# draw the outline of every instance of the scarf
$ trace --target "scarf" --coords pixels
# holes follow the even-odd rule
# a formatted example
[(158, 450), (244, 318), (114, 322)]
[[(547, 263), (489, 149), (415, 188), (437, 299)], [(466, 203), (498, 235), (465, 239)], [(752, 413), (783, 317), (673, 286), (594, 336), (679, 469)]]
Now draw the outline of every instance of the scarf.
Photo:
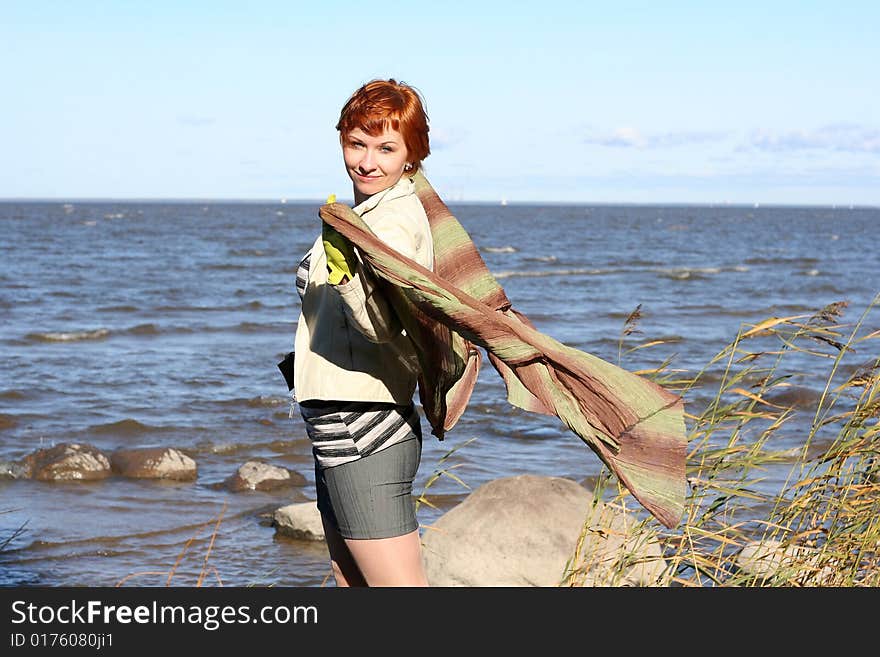
[(669, 529), (677, 525), (683, 512), (686, 489), (685, 466), (686, 439), (683, 399), (651, 381), (593, 355), (568, 346), (537, 330), (527, 317), (514, 309), (504, 290), (490, 272), (472, 239), (419, 170), (413, 177), (417, 195), (427, 214), (434, 246), (435, 267), (433, 272), (404, 256), (380, 240), (351, 208), (341, 203), (327, 203), (319, 209), (319, 217), (347, 238), (358, 250), (363, 261), (397, 315), (418, 356), (421, 372), (418, 382), (420, 402), (433, 434), (440, 439), (454, 426), (466, 408), (480, 370), (482, 348), (505, 384), (509, 403), (527, 411), (556, 416), (595, 453), (642, 506)]

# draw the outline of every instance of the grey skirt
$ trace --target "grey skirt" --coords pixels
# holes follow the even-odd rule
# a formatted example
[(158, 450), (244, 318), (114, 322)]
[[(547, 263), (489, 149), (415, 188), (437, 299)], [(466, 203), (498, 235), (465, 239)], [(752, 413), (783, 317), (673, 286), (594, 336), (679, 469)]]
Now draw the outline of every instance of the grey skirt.
[[(397, 406), (377, 403), (358, 407), (366, 412), (377, 409), (390, 410), (406, 420), (406, 436), (396, 437), (392, 444), (380, 446), (368, 454), (338, 465), (328, 466), (315, 452), (315, 476), (318, 508), (344, 538), (357, 539), (387, 538), (406, 534), (418, 529), (414, 500), (412, 494), (413, 484), (421, 459), (422, 437), (418, 414), (412, 406)], [(325, 402), (304, 402), (300, 407), (309, 432), (312, 437), (314, 425), (321, 426), (321, 418), (327, 419), (352, 410), (350, 405), (341, 411), (339, 403)], [(352, 416), (347, 415), (343, 418), (351, 424)]]

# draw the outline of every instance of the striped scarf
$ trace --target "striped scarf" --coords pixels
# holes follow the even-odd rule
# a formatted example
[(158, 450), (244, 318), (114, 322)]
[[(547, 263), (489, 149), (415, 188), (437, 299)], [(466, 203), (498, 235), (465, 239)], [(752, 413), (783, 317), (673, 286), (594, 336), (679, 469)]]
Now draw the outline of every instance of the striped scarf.
[(321, 206), (318, 216), (354, 243), (398, 316), (418, 355), (421, 371), (418, 387), (421, 405), (434, 435), (442, 439), (464, 413), (481, 367), (481, 347), (505, 382), (509, 403), (528, 411), (556, 416), (595, 452), (642, 506), (667, 527), (676, 527), (683, 513), (686, 490), (684, 405), (681, 397), (640, 376), (590, 354), (565, 345), (537, 330), (527, 317), (514, 309), (503, 289), (490, 272), (467, 232), (445, 205), (423, 175), (418, 171), (413, 178), (418, 198), (426, 211), (434, 244), (435, 268), (432, 272), (383, 243), (351, 208), (338, 202)]

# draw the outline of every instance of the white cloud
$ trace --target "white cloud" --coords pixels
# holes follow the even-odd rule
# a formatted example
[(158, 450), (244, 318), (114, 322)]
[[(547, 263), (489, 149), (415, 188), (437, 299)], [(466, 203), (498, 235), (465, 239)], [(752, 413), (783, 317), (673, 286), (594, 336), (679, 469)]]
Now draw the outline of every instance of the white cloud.
[(747, 147), (765, 151), (778, 152), (794, 151), (811, 149), (846, 152), (880, 153), (880, 130), (850, 123), (839, 123), (824, 126), (814, 130), (794, 130), (778, 133), (762, 130), (755, 130), (747, 140)]
[(725, 138), (726, 134), (722, 132), (694, 131), (671, 132), (652, 134), (644, 134), (636, 128), (628, 127), (619, 127), (611, 133), (589, 135), (583, 139), (585, 143), (610, 147), (633, 148), (643, 149), (676, 147), (708, 142), (719, 141)]

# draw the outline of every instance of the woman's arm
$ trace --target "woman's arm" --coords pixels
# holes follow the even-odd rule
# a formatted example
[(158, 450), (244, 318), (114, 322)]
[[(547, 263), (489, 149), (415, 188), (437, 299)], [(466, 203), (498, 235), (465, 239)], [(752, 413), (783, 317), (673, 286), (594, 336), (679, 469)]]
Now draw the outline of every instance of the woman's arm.
[[(369, 340), (376, 343), (388, 342), (398, 335), (402, 328), (396, 315), (376, 285), (374, 278), (358, 258), (353, 276), (348, 282), (344, 282), (335, 286), (343, 301), (343, 309), (350, 322)], [(412, 221), (397, 213), (387, 213), (372, 224), (371, 228), (377, 237), (400, 253), (430, 268), (434, 264), (421, 262), (426, 259), (425, 249), (419, 249), (419, 240), (412, 229)]]

